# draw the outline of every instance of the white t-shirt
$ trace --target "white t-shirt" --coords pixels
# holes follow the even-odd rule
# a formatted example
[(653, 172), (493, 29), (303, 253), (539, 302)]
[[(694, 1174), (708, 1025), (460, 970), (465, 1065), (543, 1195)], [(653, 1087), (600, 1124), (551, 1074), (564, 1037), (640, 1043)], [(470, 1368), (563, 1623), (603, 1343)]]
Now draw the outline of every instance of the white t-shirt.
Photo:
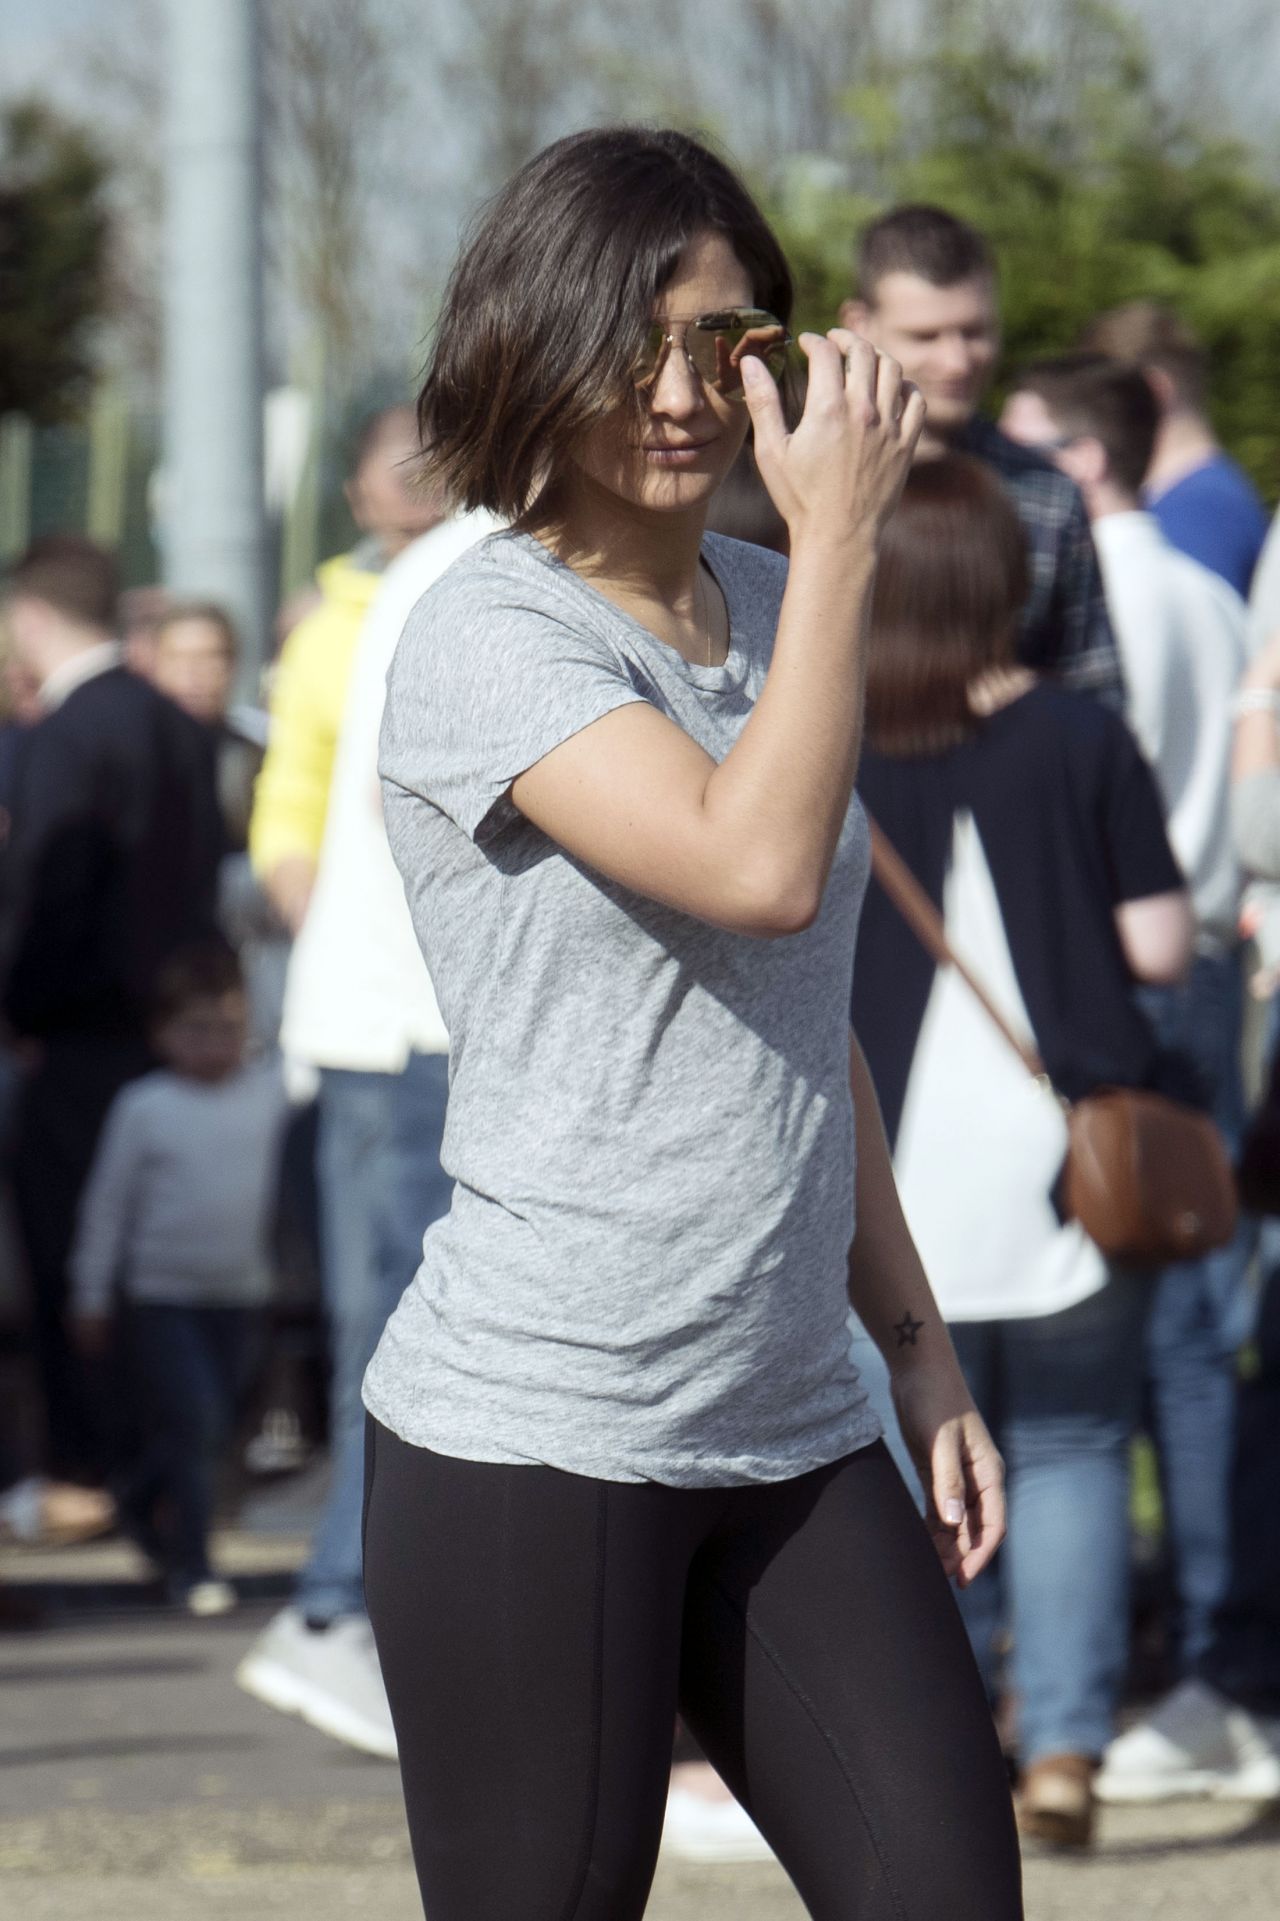
[[(1051, 1200), (1068, 1144), (1065, 1116), (1055, 1095), (1034, 1080), (955, 969), (937, 972), (917, 1045), (895, 1148), (895, 1170), (902, 1204), (944, 1319), (979, 1321), (1060, 1313), (1101, 1289), (1108, 1275), (1102, 1255), (1077, 1222), (1061, 1223)], [(948, 941), (962, 955), (1015, 1032), (1033, 1041), (1031, 1022), (1018, 984), (989, 866), (971, 813), (957, 816), (943, 899)], [(990, 1171), (999, 1168), (1000, 1181), (994, 1190)]]
[(286, 1058), (309, 1066), (402, 1073), (411, 1052), (447, 1053), (448, 1037), (410, 919), (402, 882), (388, 846), (377, 768), (378, 740), (386, 694), (386, 673), (409, 613), (425, 591), (468, 548), (495, 528), (488, 515), (472, 515), (444, 522), (411, 544), (386, 570), (357, 642), (334, 766), (318, 872), (307, 914), (290, 957), (280, 1039)]
[(1155, 772), (1167, 807), (1170, 841), (1190, 886), (1203, 945), (1227, 947), (1235, 940), (1240, 878), (1232, 843), (1229, 806), (1232, 698), (1245, 666), (1245, 609), (1237, 594), (1220, 577), (1167, 544), (1151, 514), (1135, 511), (1102, 516), (1092, 528), (1128, 690), (1128, 718)]

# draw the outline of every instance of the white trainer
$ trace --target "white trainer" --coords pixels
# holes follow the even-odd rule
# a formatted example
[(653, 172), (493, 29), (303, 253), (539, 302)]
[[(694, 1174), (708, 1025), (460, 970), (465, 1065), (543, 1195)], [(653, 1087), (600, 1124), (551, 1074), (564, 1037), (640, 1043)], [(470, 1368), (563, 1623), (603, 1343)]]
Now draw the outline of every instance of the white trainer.
[(1110, 1744), (1093, 1787), (1098, 1800), (1109, 1803), (1144, 1803), (1180, 1798), (1261, 1801), (1280, 1800), (1280, 1722), (1263, 1722), (1198, 1679), (1181, 1682), (1149, 1715)]
[(773, 1851), (744, 1808), (734, 1798), (710, 1799), (675, 1785), (669, 1790), (662, 1841), (663, 1849), (679, 1859), (707, 1862), (742, 1862), (774, 1859)]
[(342, 1616), (322, 1629), (310, 1629), (300, 1611), (290, 1606), (276, 1616), (243, 1658), (234, 1674), (238, 1685), (259, 1700), (283, 1712), (296, 1713), (311, 1726), (359, 1750), (393, 1762), (397, 1757), (396, 1740), (370, 1625), (364, 1616)]
[(238, 1599), (235, 1589), (225, 1580), (210, 1578), (194, 1583), (185, 1593), (184, 1604), (188, 1612), (199, 1618), (210, 1618), (227, 1614), (236, 1608)]

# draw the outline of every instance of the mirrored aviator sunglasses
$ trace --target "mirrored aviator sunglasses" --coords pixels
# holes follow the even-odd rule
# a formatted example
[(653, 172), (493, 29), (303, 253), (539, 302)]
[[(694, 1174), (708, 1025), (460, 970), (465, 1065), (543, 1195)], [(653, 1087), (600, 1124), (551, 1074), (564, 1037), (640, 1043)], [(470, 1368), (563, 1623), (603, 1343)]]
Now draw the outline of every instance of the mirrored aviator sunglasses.
[(649, 330), (635, 373), (635, 384), (641, 391), (654, 384), (669, 347), (681, 348), (704, 384), (723, 397), (742, 397), (741, 362), (750, 355), (761, 360), (777, 382), (782, 383), (791, 337), (784, 324), (769, 312), (759, 309), (730, 309), (703, 314), (687, 321), (655, 322)]

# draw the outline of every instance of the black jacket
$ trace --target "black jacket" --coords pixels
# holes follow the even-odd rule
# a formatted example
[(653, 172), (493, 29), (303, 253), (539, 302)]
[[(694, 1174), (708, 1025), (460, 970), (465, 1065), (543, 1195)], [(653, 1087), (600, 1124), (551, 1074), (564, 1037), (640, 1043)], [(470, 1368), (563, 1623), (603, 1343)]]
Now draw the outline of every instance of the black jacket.
[(205, 729), (138, 676), (116, 666), (79, 685), (22, 740), (13, 796), (11, 832), (3, 863), (3, 1012), (18, 1035), (49, 1039), (64, 1034), (144, 1033), (157, 969), (178, 947), (215, 927), (217, 873), (223, 845), (212, 743)]

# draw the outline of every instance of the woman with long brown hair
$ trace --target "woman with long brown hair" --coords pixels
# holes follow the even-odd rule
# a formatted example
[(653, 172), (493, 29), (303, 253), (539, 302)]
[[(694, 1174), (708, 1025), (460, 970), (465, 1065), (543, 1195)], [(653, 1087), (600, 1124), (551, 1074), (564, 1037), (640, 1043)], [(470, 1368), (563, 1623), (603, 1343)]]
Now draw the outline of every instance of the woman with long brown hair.
[[(456, 267), (421, 399), (424, 441), (455, 498), (512, 523), (452, 568), (411, 615), (390, 675), (382, 758), (388, 829), (452, 1041), (446, 1160), (456, 1191), (368, 1372), (366, 1589), (397, 1735), (417, 1869), (430, 1921), (629, 1921), (643, 1913), (660, 1835), (676, 1706), (823, 1921), (1011, 1921), (1022, 1912), (1009, 1802), (978, 1678), (943, 1576), (974, 1577), (1003, 1529), (999, 1463), (968, 1396), (901, 1215), (847, 1001), (868, 837), (852, 791), (861, 729), (863, 631), (879, 536), (910, 462), (923, 408), (894, 365), (845, 332), (801, 337), (810, 379), (803, 419), (789, 434), (779, 396), (792, 284), (776, 240), (738, 179), (686, 136), (619, 129), (576, 135), (531, 161), (488, 208)], [(930, 1541), (884, 1448), (847, 1354), (846, 1288), (896, 1368), (905, 1423), (931, 1486)], [(790, 531), (791, 560), (703, 532), (708, 505), (752, 427), (762, 476)]]
[[(871, 888), (860, 933), (852, 1008), (880, 1097), (903, 1203), (973, 1393), (1007, 1459), (1012, 1523), (1005, 1555), (961, 1596), (961, 1608), (994, 1694), (998, 1629), (1013, 1626), (1012, 1687), (1020, 1717), (1023, 1828), (1043, 1840), (1081, 1845), (1091, 1833), (1091, 1777), (1108, 1739), (1127, 1650), (1128, 1445), (1139, 1411), (1147, 1281), (1109, 1267), (1078, 1223), (1061, 1219), (1054, 1193), (1066, 1146), (1066, 1122), (1054, 1093), (1035, 1081), (954, 969), (940, 972), (878, 885)], [(943, 912), (949, 937), (1012, 1027), (1034, 1042), (1055, 1087), (1072, 1099), (1106, 1085), (1159, 1087), (1169, 1070), (1135, 1001), (1134, 982), (1175, 978), (1188, 959), (1192, 923), (1182, 877), (1169, 847), (1155, 779), (1123, 722), (1093, 698), (1041, 682), (1014, 659), (1016, 619), (1028, 585), (1024, 535), (997, 481), (978, 464), (952, 456), (916, 466), (882, 541), (868, 657), (867, 742), (858, 788), (871, 814)]]

